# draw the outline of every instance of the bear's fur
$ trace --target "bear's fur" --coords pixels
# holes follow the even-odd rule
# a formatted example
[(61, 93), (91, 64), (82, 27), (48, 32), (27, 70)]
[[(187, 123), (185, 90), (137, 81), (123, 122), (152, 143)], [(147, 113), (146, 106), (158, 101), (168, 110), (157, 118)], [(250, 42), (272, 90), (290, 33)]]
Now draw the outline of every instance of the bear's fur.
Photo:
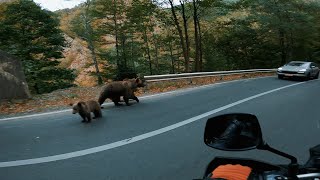
[(85, 122), (90, 123), (92, 119), (91, 116), (91, 112), (95, 113), (94, 114), (93, 120), (95, 118), (102, 117), (102, 113), (101, 111), (100, 104), (96, 101), (91, 100), (87, 101), (81, 101), (75, 104), (69, 104), (74, 107), (72, 113), (74, 114), (79, 113), (79, 114), (83, 119), (82, 123), (83, 122)]
[(135, 96), (134, 92), (136, 91), (138, 87), (142, 87), (146, 86), (146, 82), (139, 78), (135, 78), (137, 79), (129, 79), (122, 81), (115, 81), (108, 84), (104, 86), (101, 92), (98, 100), (100, 105), (102, 105), (104, 101), (108, 98), (112, 100), (116, 106), (120, 105), (119, 102), (120, 102), (120, 98), (122, 95), (126, 105), (130, 106), (129, 105), (129, 99), (131, 99), (135, 100), (139, 103), (139, 99)]

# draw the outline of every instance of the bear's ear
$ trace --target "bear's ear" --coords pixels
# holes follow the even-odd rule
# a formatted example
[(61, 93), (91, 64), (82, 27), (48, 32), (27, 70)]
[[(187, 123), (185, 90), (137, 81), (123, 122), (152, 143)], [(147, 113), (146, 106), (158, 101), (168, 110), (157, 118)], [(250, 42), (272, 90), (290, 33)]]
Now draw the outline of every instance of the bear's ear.
[(77, 103), (77, 107), (78, 105), (81, 109), (82, 108), (86, 106), (85, 102), (81, 101)]
[(69, 106), (73, 106), (73, 103), (69, 103)]
[(137, 84), (138, 83), (140, 82), (140, 78), (137, 78), (135, 79)]

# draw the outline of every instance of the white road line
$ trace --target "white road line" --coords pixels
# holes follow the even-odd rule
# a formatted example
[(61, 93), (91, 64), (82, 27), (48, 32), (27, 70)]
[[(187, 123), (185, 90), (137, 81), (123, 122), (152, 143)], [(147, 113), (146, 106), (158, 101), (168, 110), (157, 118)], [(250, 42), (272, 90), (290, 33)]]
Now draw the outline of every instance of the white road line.
[[(244, 81), (244, 78), (239, 80), (228, 81), (224, 82), (218, 83), (206, 85), (195, 87), (183, 89), (172, 91), (162, 93), (151, 95), (143, 96), (138, 98), (144, 99), (147, 99), (155, 97), (163, 96), (177, 93), (186, 92), (196, 89), (205, 88), (214, 86), (222, 84), (235, 82), (240, 81)], [(57, 114), (67, 112), (71, 112), (71, 109), (67, 109), (65, 110), (55, 111), (43, 113), (33, 114), (29, 115), (25, 115), (13, 117), (4, 118), (0, 119), (0, 123), (2, 121), (14, 120), (27, 118), (36, 117), (42, 116), (49, 115)], [(253, 79), (270, 78), (270, 76), (268, 76), (266, 77), (251, 78), (245, 79), (246, 80)], [(103, 106), (108, 106), (114, 104), (112, 103), (104, 103)]]
[(62, 160), (78, 157), (99, 152), (123, 146), (132, 143), (139, 141), (161, 134), (180, 127), (207, 117), (219, 112), (240, 104), (251, 100), (277, 91), (304, 83), (303, 81), (299, 83), (293, 84), (268, 91), (246, 98), (227, 105), (221, 107), (205, 113), (191, 118), (169, 126), (153, 131), (140, 135), (112, 143), (78, 151), (62, 154), (51, 156), (31, 159), (19, 160), (3, 162), (0, 162), (0, 167), (11, 167), (18, 166), (35, 164), (44, 163)]

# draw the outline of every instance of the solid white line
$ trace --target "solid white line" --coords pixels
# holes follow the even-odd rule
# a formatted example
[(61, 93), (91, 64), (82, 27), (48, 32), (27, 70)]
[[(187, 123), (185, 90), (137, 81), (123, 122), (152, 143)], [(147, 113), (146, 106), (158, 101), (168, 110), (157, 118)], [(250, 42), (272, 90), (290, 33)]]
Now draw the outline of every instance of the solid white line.
[(3, 162), (0, 162), (0, 167), (10, 167), (26, 165), (43, 163), (62, 160), (68, 159), (104, 151), (132, 143), (139, 141), (161, 134), (180, 127), (207, 117), (219, 112), (240, 104), (251, 100), (277, 91), (304, 83), (303, 82), (298, 83), (282, 87), (265, 92), (243, 99), (227, 105), (221, 107), (205, 113), (191, 118), (169, 126), (153, 131), (140, 135), (119, 141), (112, 143), (83, 150), (62, 154), (51, 156), (31, 159), (19, 160)]
[[(139, 98), (143, 99), (147, 99), (155, 97), (163, 96), (178, 93), (192, 91), (192, 90), (205, 88), (215, 86), (222, 84), (230, 83), (234, 82), (247, 80), (254, 79), (270, 78), (270, 76), (268, 76), (266, 77), (250, 78), (237, 80), (221, 82), (219, 83), (210, 84), (201, 86), (182, 89), (172, 91), (161, 93), (150, 95), (139, 97)], [(71, 112), (71, 109), (67, 109), (65, 110), (55, 111), (43, 113), (39, 113), (35, 114), (18, 116), (5, 118), (0, 119), (0, 123), (2, 121), (14, 120), (27, 118), (34, 117), (49, 115), (57, 114), (67, 112)], [(101, 105), (103, 106), (108, 106), (114, 104), (110, 102), (109, 103), (105, 103)]]

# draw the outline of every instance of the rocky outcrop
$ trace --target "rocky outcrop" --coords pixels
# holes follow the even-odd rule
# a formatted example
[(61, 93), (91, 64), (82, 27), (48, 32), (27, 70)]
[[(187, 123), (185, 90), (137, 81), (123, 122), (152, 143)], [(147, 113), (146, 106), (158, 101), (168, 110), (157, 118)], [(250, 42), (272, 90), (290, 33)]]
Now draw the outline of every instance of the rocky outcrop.
[(0, 100), (7, 99), (22, 99), (29, 98), (31, 97), (25, 77), (25, 76), (22, 69), (22, 65), (20, 61), (13, 56), (12, 56), (5, 52), (0, 50), (0, 82), (1, 86), (0, 91)]

